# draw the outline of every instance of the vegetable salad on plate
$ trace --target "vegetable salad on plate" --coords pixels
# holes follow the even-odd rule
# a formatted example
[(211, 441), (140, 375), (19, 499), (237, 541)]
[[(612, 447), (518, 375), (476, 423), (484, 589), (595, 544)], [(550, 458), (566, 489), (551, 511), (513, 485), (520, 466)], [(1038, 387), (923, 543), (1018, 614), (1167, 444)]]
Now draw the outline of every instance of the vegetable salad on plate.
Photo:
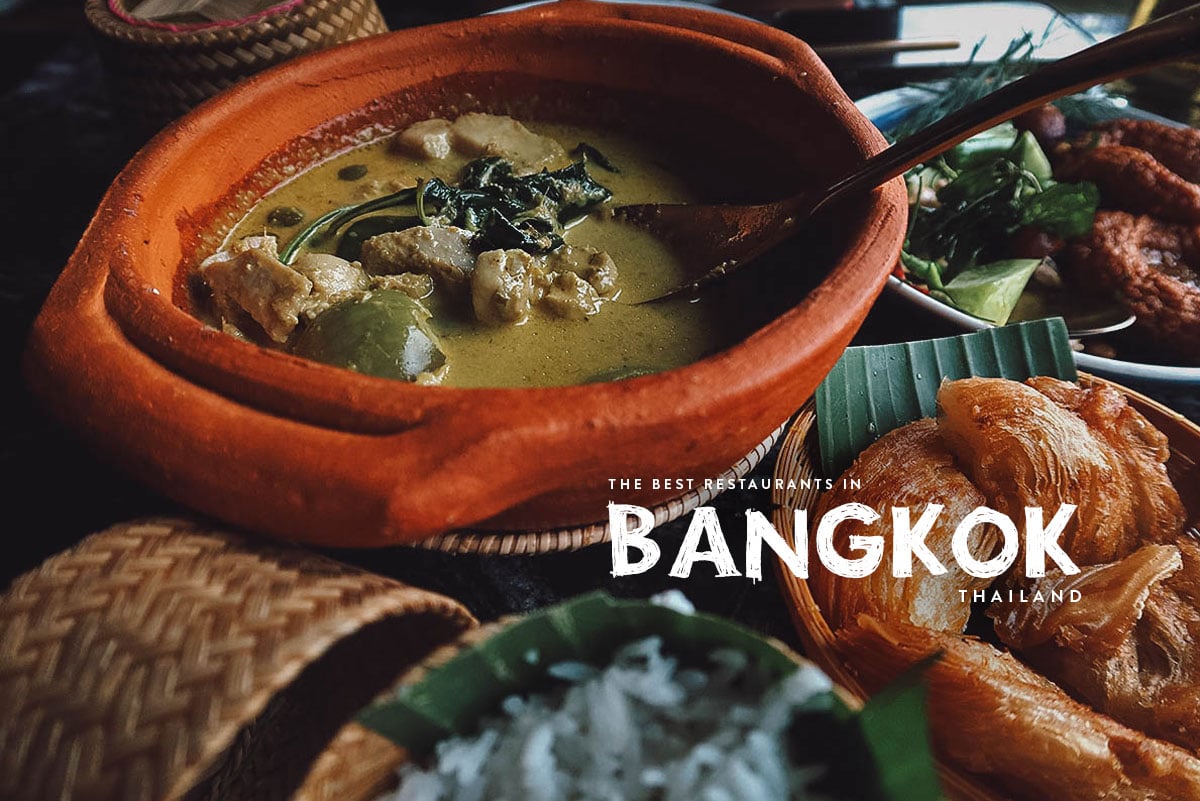
[(910, 228), (900, 260), (905, 279), (921, 285), (940, 300), (995, 324), (1006, 324), (1031, 278), (1055, 288), (1062, 281), (1047, 254), (1043, 240), (1063, 240), (1086, 234), (1091, 228), (1100, 196), (1091, 182), (1056, 182), (1049, 159), (1031, 130), (1020, 131), (1010, 122), (984, 132), (906, 174), (910, 206)]

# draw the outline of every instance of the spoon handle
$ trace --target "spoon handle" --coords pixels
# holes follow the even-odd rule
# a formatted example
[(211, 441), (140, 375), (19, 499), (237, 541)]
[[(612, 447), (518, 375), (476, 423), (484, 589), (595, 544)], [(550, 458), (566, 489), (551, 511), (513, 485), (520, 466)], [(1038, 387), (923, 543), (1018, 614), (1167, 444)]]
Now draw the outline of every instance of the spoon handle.
[(1008, 120), (1029, 109), (1096, 84), (1184, 58), (1200, 51), (1200, 7), (1199, 3), (1042, 67), (1032, 74), (1006, 85), (899, 142), (864, 162), (857, 170), (834, 183), (823, 194), (820, 207), (837, 198), (867, 192), (973, 135)]

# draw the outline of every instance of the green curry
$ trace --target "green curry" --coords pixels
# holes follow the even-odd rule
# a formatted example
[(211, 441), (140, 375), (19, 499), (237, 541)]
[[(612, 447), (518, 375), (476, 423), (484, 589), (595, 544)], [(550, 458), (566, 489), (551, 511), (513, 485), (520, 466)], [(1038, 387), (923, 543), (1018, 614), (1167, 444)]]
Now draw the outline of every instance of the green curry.
[(694, 201), (687, 182), (663, 166), (657, 155), (622, 135), (556, 124), (523, 124), (506, 117), (470, 113), (455, 120), (428, 120), (388, 138), (347, 151), (304, 171), (263, 198), (230, 233), (223, 249), (199, 266), (213, 320), (229, 333), (310, 358), (378, 376), (453, 386), (547, 386), (615, 379), (683, 366), (728, 345), (766, 318), (716, 291), (694, 299), (634, 305), (682, 282), (681, 268), (666, 245), (642, 231), (611, 220), (607, 210), (627, 203)]

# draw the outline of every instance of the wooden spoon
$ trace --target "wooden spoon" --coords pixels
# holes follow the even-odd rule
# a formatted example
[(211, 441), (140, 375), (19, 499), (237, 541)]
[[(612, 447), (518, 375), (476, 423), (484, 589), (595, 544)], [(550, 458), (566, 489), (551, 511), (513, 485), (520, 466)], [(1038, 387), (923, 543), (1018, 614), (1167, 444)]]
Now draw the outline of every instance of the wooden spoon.
[(691, 291), (740, 268), (790, 236), (820, 209), (837, 200), (867, 192), (966, 139), (1043, 103), (1107, 81), (1200, 52), (1200, 5), (1194, 5), (1050, 64), (980, 99), (866, 160), (851, 172), (816, 190), (808, 190), (778, 202), (756, 205), (655, 204), (626, 205), (615, 209), (616, 218), (646, 229), (673, 247), (693, 279), (663, 294), (639, 301), (644, 304)]

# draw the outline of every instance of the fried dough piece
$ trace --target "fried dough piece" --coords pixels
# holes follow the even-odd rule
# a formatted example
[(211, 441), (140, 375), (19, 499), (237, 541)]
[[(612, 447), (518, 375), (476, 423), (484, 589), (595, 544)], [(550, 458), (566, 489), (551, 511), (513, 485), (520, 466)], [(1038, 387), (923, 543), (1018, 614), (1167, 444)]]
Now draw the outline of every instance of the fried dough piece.
[[(1194, 646), (1200, 633), (1200, 613), (1179, 590), (1194, 587), (1200, 570), (1200, 551), (1192, 541), (1181, 541), (1180, 546), (1150, 545), (1114, 564), (1085, 568), (1079, 575), (1067, 577), (1056, 571), (1029, 583), (1029, 591), (1042, 590), (1044, 603), (996, 603), (989, 610), (1001, 640), (1019, 653), (1022, 659), (1081, 700), (1125, 724), (1195, 752), (1200, 746), (1200, 651)], [(1079, 590), (1080, 601), (1053, 600), (1050, 589)]]
[(1047, 520), (1064, 502), (1078, 506), (1059, 543), (1077, 564), (1088, 565), (1110, 562), (1133, 551), (1140, 543), (1133, 499), (1126, 486), (1124, 465), (1107, 441), (1094, 435), (1082, 419), (1030, 386), (1014, 381), (992, 378), (970, 378), (942, 383), (937, 396), (939, 432), (965, 472), (989, 501), (989, 505), (1021, 525), (1027, 507), (1042, 507)]
[(1200, 130), (1190, 127), (1175, 126), (1152, 120), (1119, 119), (1104, 123), (1095, 128), (1096, 144), (1101, 145), (1123, 145), (1147, 151), (1166, 167), (1184, 179), (1193, 182), (1200, 182)]
[(1176, 225), (1165, 223), (1148, 216), (1136, 216), (1121, 212), (1098, 212), (1092, 232), (1068, 248), (1066, 263), (1071, 272), (1082, 279), (1096, 282), (1100, 288), (1110, 291), (1127, 310), (1137, 315), (1136, 326), (1163, 347), (1194, 363), (1200, 362), (1200, 226)]
[[(1033, 656), (1044, 647), (1050, 650), (1062, 649), (1107, 657), (1118, 651), (1131, 634), (1142, 616), (1152, 589), (1183, 567), (1179, 549), (1168, 545), (1147, 545), (1121, 561), (1085, 567), (1076, 575), (1066, 575), (1059, 570), (1048, 571), (1046, 577), (1024, 580), (1023, 587), (1029, 596), (1039, 592), (1045, 601), (1002, 600), (992, 604), (987, 613), (995, 622), (995, 631), (1004, 644), (1024, 655)], [(1102, 699), (1084, 698), (1095, 706), (1104, 709)], [(1068, 597), (1071, 591), (1078, 591), (1080, 600), (1072, 603)], [(1056, 592), (1063, 594), (1064, 603), (1051, 600)], [(1040, 664), (1048, 660), (1034, 658), (1031, 662)], [(1054, 672), (1042, 671), (1055, 679)]]
[(1170, 454), (1169, 439), (1128, 403), (1126, 396), (1112, 388), (1101, 386), (1086, 388), (1050, 377), (1033, 377), (1024, 382), (1083, 419), (1093, 434), (1109, 444), (1124, 468), (1123, 490), (1129, 494), (1141, 544), (1174, 542), (1184, 528), (1186, 513), (1181, 499), (1169, 477), (1166, 466)]
[(1200, 798), (1200, 760), (1177, 746), (1147, 737), (1083, 706), (1012, 657), (979, 640), (895, 623), (883, 623), (862, 615), (855, 625), (838, 632), (839, 648), (853, 654), (866, 688), (874, 693), (905, 670), (939, 654), (927, 671), (929, 720), (935, 749), (943, 760), (1016, 797), (1033, 801), (1171, 801)]
[(1186, 535), (1180, 537), (1174, 544), (1179, 549), (1183, 563), (1183, 569), (1174, 575), (1167, 581), (1167, 585), (1185, 602), (1196, 608), (1200, 608), (1200, 543), (1191, 537)]
[(1174, 172), (1149, 153), (1140, 149), (1123, 145), (1083, 146), (1072, 147), (1064, 153), (1054, 173), (1058, 180), (1093, 182), (1098, 187), (1104, 206), (1152, 216), (1177, 223), (1200, 224), (1200, 186)]
[[(821, 569), (814, 570), (808, 583), (815, 599), (834, 630), (855, 619), (859, 613), (958, 633), (965, 629), (971, 606), (961, 600), (959, 590), (985, 589), (992, 580), (975, 578), (961, 570), (952, 555), (951, 544), (956, 524), (973, 509), (986, 500), (956, 466), (941, 439), (934, 419), (919, 420), (890, 432), (865, 450), (844, 474), (834, 489), (824, 493), (812, 519), (818, 521), (826, 511), (844, 503), (858, 502), (873, 508), (883, 519), (868, 528), (861, 523), (847, 520), (838, 526), (835, 541), (838, 552), (853, 558), (846, 544), (852, 534), (873, 534), (885, 537), (884, 563), (868, 577), (848, 579)], [(909, 507), (911, 520), (914, 525), (930, 502), (946, 506), (924, 542), (949, 572), (935, 577), (914, 557), (912, 577), (894, 577), (892, 569), (892, 507)], [(972, 533), (971, 550), (980, 559), (990, 558), (997, 542), (995, 531), (978, 526)], [(861, 481), (859, 490), (844, 487), (849, 479)]]
[(1137, 630), (1138, 663), (1144, 682), (1154, 689), (1155, 698), (1150, 729), (1164, 739), (1186, 745), (1200, 753), (1200, 648), (1196, 647), (1200, 640), (1200, 544), (1189, 538), (1182, 538), (1176, 543), (1182, 558), (1182, 568), (1150, 593), (1146, 612)]

